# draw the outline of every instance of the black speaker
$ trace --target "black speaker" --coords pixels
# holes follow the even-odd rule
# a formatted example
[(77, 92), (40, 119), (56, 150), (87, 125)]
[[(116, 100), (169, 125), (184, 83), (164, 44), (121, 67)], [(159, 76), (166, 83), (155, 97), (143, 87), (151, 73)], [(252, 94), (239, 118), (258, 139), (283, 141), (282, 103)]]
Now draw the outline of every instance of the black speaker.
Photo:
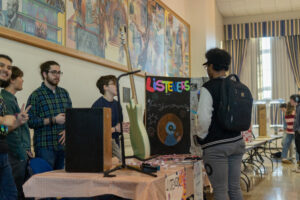
[(66, 130), (65, 165), (65, 170), (68, 172), (102, 172), (107, 170), (111, 168), (112, 162), (111, 128), (111, 110), (108, 108), (98, 108), (94, 109), (88, 108), (72, 108), (66, 110)]

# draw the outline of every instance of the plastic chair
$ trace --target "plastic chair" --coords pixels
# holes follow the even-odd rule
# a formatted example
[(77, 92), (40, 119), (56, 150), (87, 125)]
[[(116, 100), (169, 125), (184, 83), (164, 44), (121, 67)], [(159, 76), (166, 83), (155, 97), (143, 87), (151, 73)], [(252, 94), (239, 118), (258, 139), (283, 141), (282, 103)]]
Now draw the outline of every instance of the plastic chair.
[(29, 165), (31, 169), (32, 175), (45, 172), (52, 171), (53, 169), (47, 161), (41, 158), (32, 158), (34, 159), (30, 159), (29, 164)]

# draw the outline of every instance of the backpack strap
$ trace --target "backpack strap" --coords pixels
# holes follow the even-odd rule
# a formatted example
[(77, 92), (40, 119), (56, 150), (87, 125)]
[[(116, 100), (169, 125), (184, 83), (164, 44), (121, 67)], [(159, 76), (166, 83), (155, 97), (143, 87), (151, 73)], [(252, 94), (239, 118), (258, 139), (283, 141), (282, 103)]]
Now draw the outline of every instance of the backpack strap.
[(232, 78), (234, 77), (236, 81), (236, 82), (240, 82), (240, 81), (239, 77), (235, 74), (230, 74), (229, 77), (228, 75), (226, 79), (233, 80)]

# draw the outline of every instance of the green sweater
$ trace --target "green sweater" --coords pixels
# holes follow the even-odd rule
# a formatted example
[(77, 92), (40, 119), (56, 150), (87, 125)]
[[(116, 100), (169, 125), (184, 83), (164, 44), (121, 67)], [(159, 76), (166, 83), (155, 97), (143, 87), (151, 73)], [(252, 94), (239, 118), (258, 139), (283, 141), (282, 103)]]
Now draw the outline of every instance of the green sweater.
[[(30, 138), (30, 134), (29, 129), (27, 123), (19, 127), (14, 130), (7, 135), (6, 140), (9, 149), (9, 153), (16, 157), (18, 159), (23, 160), (27, 159), (27, 155), (26, 151), (30, 151), (31, 143)], [(13, 94), (3, 89), (2, 88), (1, 93), (1, 94), (4, 100), (4, 102), (6, 106), (6, 112), (5, 114), (9, 115), (13, 115), (17, 113), (20, 113), (20, 109), (16, 98)]]

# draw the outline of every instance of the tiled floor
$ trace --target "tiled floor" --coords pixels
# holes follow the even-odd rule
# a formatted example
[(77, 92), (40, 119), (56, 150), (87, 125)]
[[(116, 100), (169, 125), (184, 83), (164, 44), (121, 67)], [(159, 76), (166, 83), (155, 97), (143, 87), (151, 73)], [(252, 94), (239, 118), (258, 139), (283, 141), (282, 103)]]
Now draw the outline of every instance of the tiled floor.
[(267, 172), (265, 176), (261, 179), (256, 176), (252, 178), (254, 184), (248, 193), (244, 191), (244, 200), (300, 200), (300, 173), (296, 173), (291, 171), (295, 168), (295, 164), (283, 164), (279, 161), (280, 162), (275, 162), (273, 173), (271, 170), (271, 165), (267, 163)]
[[(251, 187), (249, 192), (246, 192), (246, 188), (243, 182), (241, 184), (243, 190), (243, 194), (244, 200), (300, 200), (300, 173), (296, 173), (291, 171), (295, 168), (295, 164), (283, 164), (279, 161), (280, 162), (274, 162), (274, 169), (272, 173), (270, 161), (266, 161), (266, 171), (261, 179), (259, 175), (249, 171), (248, 174), (251, 180)], [(209, 195), (207, 200), (211, 200), (213, 199), (211, 195)]]

